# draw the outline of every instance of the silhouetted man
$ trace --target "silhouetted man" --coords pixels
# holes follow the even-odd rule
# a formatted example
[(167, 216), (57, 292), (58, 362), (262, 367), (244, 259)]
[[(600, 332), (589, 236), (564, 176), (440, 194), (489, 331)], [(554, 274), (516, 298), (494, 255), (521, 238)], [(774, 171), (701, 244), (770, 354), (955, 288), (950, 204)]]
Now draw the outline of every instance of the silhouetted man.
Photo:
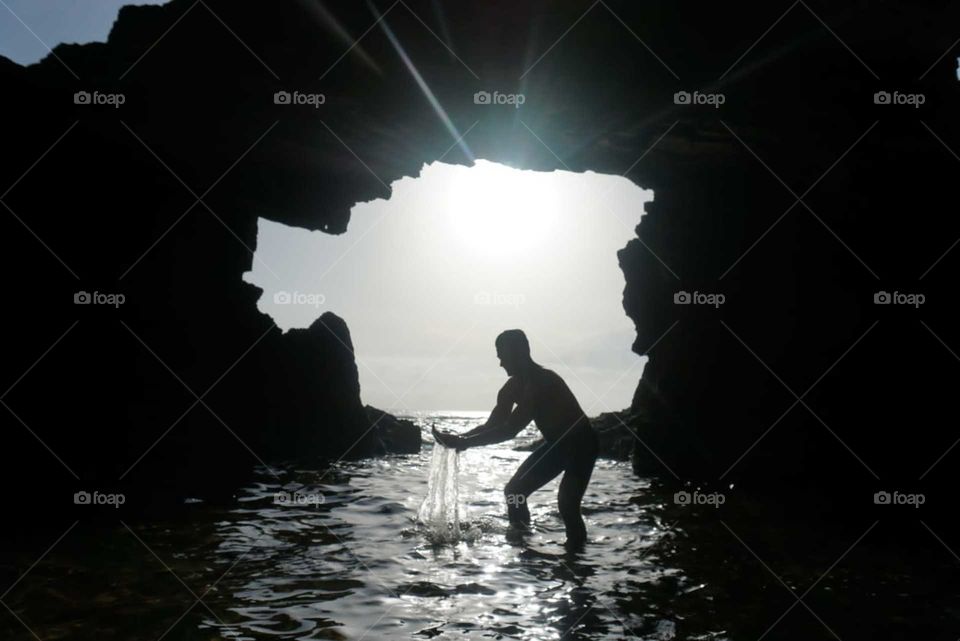
[(580, 512), (581, 501), (593, 470), (598, 450), (598, 441), (595, 431), (569, 388), (558, 374), (532, 361), (527, 337), (519, 328), (502, 332), (494, 343), (500, 363), (510, 377), (498, 393), (496, 405), (486, 423), (460, 436), (433, 430), (434, 438), (442, 445), (460, 450), (476, 446), (499, 443), (513, 438), (533, 420), (546, 440), (521, 465), (507, 484), (504, 491), (508, 508), (508, 516), (512, 525), (526, 527), (531, 521), (526, 499), (535, 491), (563, 472), (558, 495), (559, 511), (565, 525), (568, 548), (578, 548), (586, 541), (586, 528)]

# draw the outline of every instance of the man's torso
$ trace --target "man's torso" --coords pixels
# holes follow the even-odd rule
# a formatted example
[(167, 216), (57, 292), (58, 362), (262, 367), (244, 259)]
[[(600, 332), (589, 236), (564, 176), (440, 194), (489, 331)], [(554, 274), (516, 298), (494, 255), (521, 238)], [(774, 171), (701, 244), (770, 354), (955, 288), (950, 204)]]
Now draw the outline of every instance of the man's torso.
[(558, 374), (545, 368), (536, 368), (518, 379), (519, 393), (518, 404), (529, 404), (532, 410), (533, 419), (537, 427), (547, 441), (555, 442), (565, 437), (580, 435), (589, 432), (592, 428), (583, 411), (570, 389)]

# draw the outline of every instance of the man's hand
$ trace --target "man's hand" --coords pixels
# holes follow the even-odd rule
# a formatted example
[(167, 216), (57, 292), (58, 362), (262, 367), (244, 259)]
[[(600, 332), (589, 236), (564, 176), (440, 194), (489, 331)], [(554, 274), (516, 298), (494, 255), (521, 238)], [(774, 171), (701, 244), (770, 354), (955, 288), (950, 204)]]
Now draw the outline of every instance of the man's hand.
[(432, 428), (432, 434), (436, 442), (445, 447), (452, 449), (456, 449), (458, 452), (466, 449), (466, 447), (463, 443), (463, 438), (457, 435), (438, 431), (434, 425)]

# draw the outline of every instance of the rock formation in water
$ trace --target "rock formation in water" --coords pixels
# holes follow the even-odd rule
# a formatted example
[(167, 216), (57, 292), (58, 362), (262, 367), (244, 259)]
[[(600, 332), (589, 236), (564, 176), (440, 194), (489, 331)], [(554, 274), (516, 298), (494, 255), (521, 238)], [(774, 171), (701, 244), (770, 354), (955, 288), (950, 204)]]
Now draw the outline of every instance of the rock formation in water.
[[(442, 29), (433, 2), (380, 3), (387, 23), (474, 156), (527, 168), (623, 173), (656, 196), (634, 239), (618, 254), (626, 279), (623, 308), (638, 326), (634, 351), (651, 355), (633, 409), (662, 419), (640, 426), (637, 468), (672, 480), (707, 480), (757, 488), (840, 487), (854, 500), (871, 490), (925, 483), (952, 491), (957, 467), (952, 412), (960, 346), (951, 288), (960, 259), (954, 185), (960, 147), (955, 41), (960, 10), (949, 2), (809, 2), (782, 9), (642, 3), (450, 3)], [(240, 278), (251, 267), (258, 217), (329, 233), (344, 232), (353, 203), (389, 195), (386, 185), (432, 161), (470, 163), (364, 4), (317, 9), (311, 2), (172, 1), (166, 5), (124, 7), (106, 44), (62, 45), (36, 66), (0, 65), (5, 97), (3, 259), (7, 281), (4, 428), (6, 451), (18, 453), (4, 480), (34, 479), (51, 492), (73, 477), (79, 487), (124, 482), (146, 490), (223, 487), (262, 458), (292, 452), (336, 458), (358, 439), (370, 420), (360, 400), (346, 325), (329, 313), (308, 330), (282, 335), (256, 308), (257, 290)], [(878, 292), (926, 295), (923, 305), (874, 304)], [(122, 305), (73, 303), (79, 291), (125, 295)], [(678, 292), (721, 295), (723, 304), (676, 304)], [(522, 106), (474, 99), (478, 92), (525, 95)], [(364, 438), (352, 453), (379, 447)]]

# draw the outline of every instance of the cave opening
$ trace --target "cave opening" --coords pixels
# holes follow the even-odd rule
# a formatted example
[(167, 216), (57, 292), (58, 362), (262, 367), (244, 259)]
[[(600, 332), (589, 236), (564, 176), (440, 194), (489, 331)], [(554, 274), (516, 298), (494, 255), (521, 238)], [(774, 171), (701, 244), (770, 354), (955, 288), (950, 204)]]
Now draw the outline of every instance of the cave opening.
[(494, 348), (495, 335), (507, 328), (522, 328), (529, 337), (534, 359), (565, 378), (589, 416), (628, 408), (647, 359), (630, 351), (636, 330), (622, 307), (624, 279), (616, 254), (633, 236), (652, 194), (622, 176), (564, 171), (542, 172), (523, 170), (479, 159), (471, 167), (435, 162), (423, 166), (418, 176), (393, 181), (389, 198), (354, 204), (346, 232), (337, 235), (286, 226), (261, 217), (253, 266), (242, 278), (263, 290), (257, 307), (272, 318), (283, 331), (307, 327), (328, 310), (343, 318), (350, 329), (364, 402), (404, 414), (432, 410), (489, 410), (504, 379)]

